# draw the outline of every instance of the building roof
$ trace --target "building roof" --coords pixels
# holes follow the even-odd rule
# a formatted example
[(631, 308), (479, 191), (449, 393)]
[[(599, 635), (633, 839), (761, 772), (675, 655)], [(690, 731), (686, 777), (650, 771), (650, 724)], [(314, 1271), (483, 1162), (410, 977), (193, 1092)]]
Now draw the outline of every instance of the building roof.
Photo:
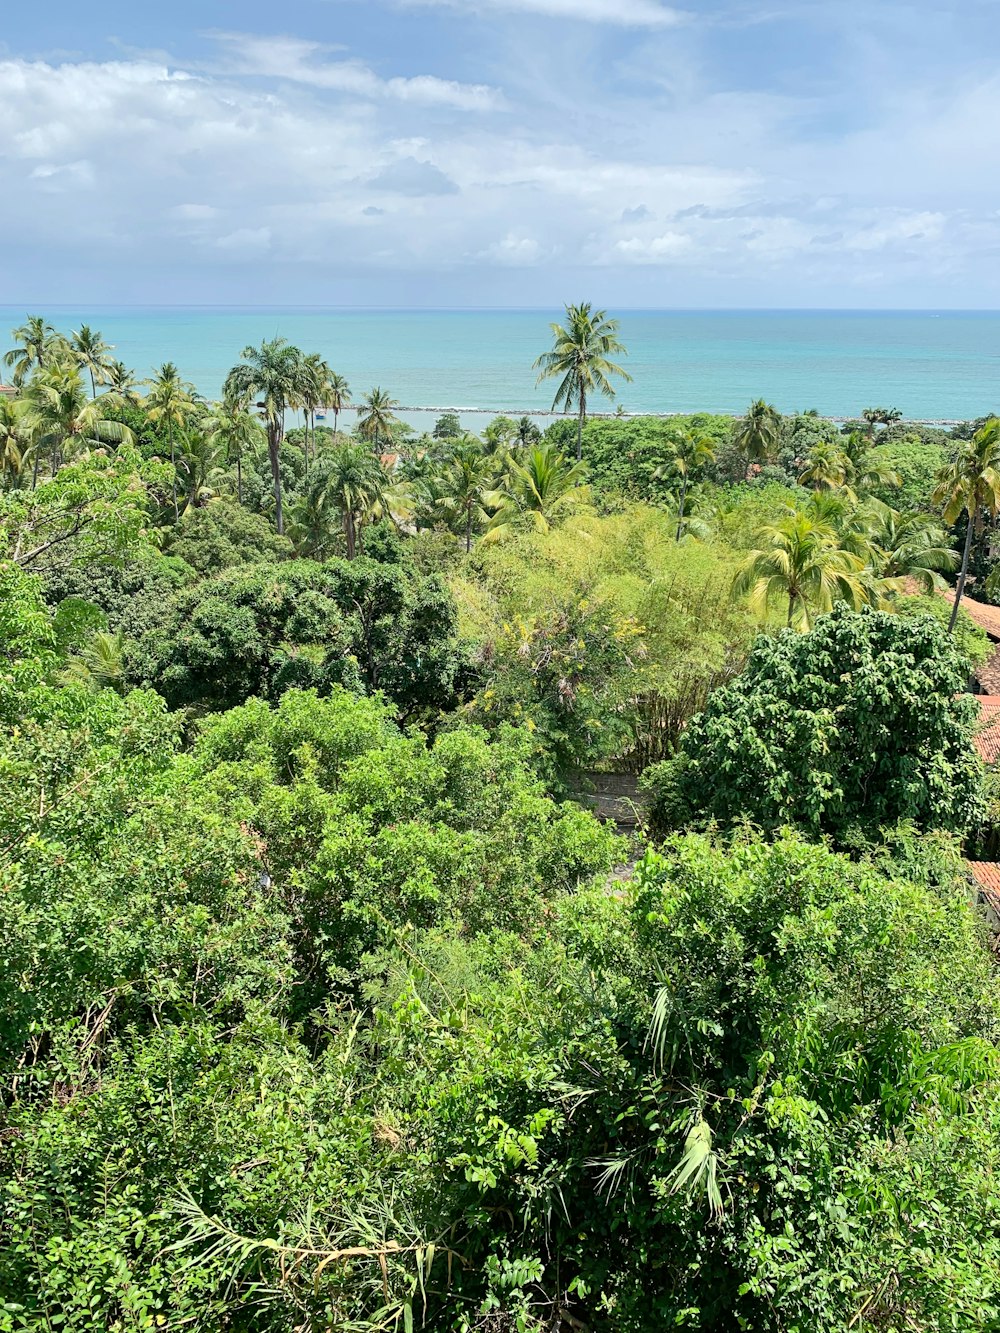
[(1000, 696), (994, 695), (976, 696), (980, 707), (980, 720), (974, 736), (974, 745), (981, 758), (988, 764), (996, 763), (1000, 758)]
[(979, 862), (967, 861), (966, 865), (979, 886), (983, 896), (994, 911), (1000, 914), (1000, 863), (992, 862)]
[[(967, 596), (962, 599), (960, 606), (977, 625), (981, 627), (992, 640), (1000, 642), (1000, 606), (995, 606), (977, 601)], [(952, 604), (954, 600), (954, 591), (944, 591), (939, 594)]]

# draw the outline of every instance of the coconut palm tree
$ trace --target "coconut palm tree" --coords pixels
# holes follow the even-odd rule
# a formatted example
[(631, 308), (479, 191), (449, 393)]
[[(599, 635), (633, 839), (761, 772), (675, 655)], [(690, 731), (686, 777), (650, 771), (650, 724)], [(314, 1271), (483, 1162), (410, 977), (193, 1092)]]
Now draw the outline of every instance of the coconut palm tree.
[(99, 631), (94, 633), (88, 644), (71, 657), (60, 677), (61, 684), (80, 686), (95, 693), (107, 687), (121, 693), (125, 693), (124, 664), (125, 636), (120, 632)]
[(16, 482), (21, 475), (31, 448), (30, 438), (25, 428), (19, 406), (5, 396), (0, 396), (0, 475), (5, 481)]
[(668, 462), (657, 468), (653, 474), (653, 480), (663, 480), (670, 476), (679, 477), (681, 484), (678, 499), (678, 521), (675, 539), (678, 543), (684, 533), (688, 489), (692, 476), (715, 458), (714, 441), (709, 437), (699, 435), (692, 430), (675, 433), (670, 442), (671, 457)]
[(178, 440), (180, 446), (177, 469), (183, 483), (184, 502), (180, 513), (185, 513), (191, 507), (200, 507), (215, 495), (217, 484), (223, 474), (221, 466), (225, 457), (225, 447), (215, 434), (206, 430), (204, 421), (197, 426), (190, 425), (179, 433)]
[(69, 346), (81, 369), (89, 373), (92, 389), (92, 397), (96, 398), (97, 383), (106, 384), (108, 368), (113, 363), (109, 353), (113, 350), (103, 339), (100, 333), (92, 329), (87, 325), (82, 325), (80, 329), (72, 333), (69, 342)]
[(236, 466), (238, 503), (243, 503), (242, 478), (242, 459), (266, 441), (266, 434), (259, 418), (249, 407), (245, 400), (224, 399), (213, 406), (201, 425), (213, 444), (221, 448), (228, 463)]
[(127, 426), (104, 416), (110, 394), (97, 401), (87, 398), (80, 370), (75, 364), (57, 362), (34, 373), (24, 392), (24, 427), (33, 437), (37, 449), (47, 448), (51, 454), (53, 476), (66, 452), (109, 443), (134, 443), (133, 434)]
[(333, 410), (334, 416), (334, 424), (333, 428), (335, 437), (337, 432), (339, 415), (351, 402), (351, 393), (349, 384), (345, 377), (331, 370), (326, 387), (325, 406)]
[(176, 365), (170, 361), (162, 365), (156, 377), (146, 382), (151, 387), (145, 401), (146, 415), (152, 423), (167, 426), (172, 472), (172, 498), (175, 523), (179, 515), (175, 439), (175, 433), (184, 429), (197, 410), (192, 386), (184, 382)]
[(539, 427), (527, 416), (521, 416), (517, 422), (516, 444), (519, 448), (526, 448), (537, 443), (542, 439), (542, 433)]
[(901, 513), (885, 506), (873, 507), (867, 527), (866, 535), (872, 549), (874, 566), (879, 577), (884, 580), (914, 579), (924, 592), (930, 593), (943, 586), (942, 573), (957, 570), (960, 556), (949, 544), (946, 531), (926, 515), (917, 512)]
[(347, 549), (347, 559), (352, 560), (356, 555), (359, 530), (366, 517), (373, 509), (382, 506), (390, 483), (378, 457), (363, 445), (347, 440), (333, 450), (325, 461), (326, 473), (321, 494), (316, 497), (315, 503), (320, 507), (331, 503), (340, 512)]
[(497, 505), (497, 511), (489, 525), (486, 538), (493, 540), (507, 533), (519, 519), (527, 519), (536, 532), (547, 533), (555, 522), (589, 506), (589, 489), (584, 483), (586, 468), (581, 462), (571, 462), (553, 443), (538, 445), (521, 458), (510, 456), (507, 461), (507, 474), (497, 492), (488, 498), (488, 503)]
[(363, 396), (362, 403), (358, 413), (357, 430), (360, 437), (369, 442), (376, 453), (384, 453), (391, 449), (394, 442), (395, 432), (404, 424), (394, 415), (394, 411), (400, 404), (379, 387), (375, 387), (371, 392)]
[(128, 405), (135, 407), (138, 403), (138, 393), (139, 383), (133, 371), (120, 360), (112, 360), (107, 365), (104, 381), (110, 391)]
[(246, 401), (255, 396), (261, 399), (258, 404), (266, 427), (269, 457), (276, 508), (276, 531), (283, 536), (284, 526), (280, 469), (280, 449), (284, 438), (286, 411), (296, 400), (301, 390), (301, 352), (281, 337), (263, 342), (259, 348), (248, 346), (242, 353), (243, 361), (231, 370), (225, 384), (225, 397)]
[(57, 338), (56, 330), (40, 316), (29, 316), (24, 324), (11, 331), (11, 340), (18, 345), (4, 355), (4, 364), (13, 370), (13, 384), (20, 388), (34, 367), (44, 368), (49, 358), (53, 340)]
[(814, 443), (804, 461), (804, 466), (798, 477), (799, 484), (810, 487), (816, 491), (836, 490), (846, 485), (852, 470), (851, 460), (837, 444), (827, 439), (820, 439)]
[(609, 357), (626, 356), (628, 351), (618, 338), (618, 320), (608, 318), (604, 310), (594, 311), (590, 303), (566, 306), (566, 325), (552, 323), (553, 347), (536, 360), (533, 367), (539, 371), (536, 384), (551, 379), (560, 379), (553, 402), (553, 411), (577, 409), (577, 463), (582, 460), (582, 433), (586, 418), (587, 398), (598, 392), (610, 400), (616, 392), (609, 378), (615, 375), (630, 383), (632, 377)]
[(995, 518), (1000, 507), (1000, 418), (993, 417), (986, 420), (969, 441), (962, 442), (955, 460), (940, 475), (933, 497), (934, 503), (942, 506), (944, 521), (951, 526), (963, 512), (968, 517), (967, 529), (955, 598), (949, 623), (949, 631), (953, 630), (966, 584), (973, 532), (980, 533), (987, 515)]
[(749, 476), (750, 465), (755, 462), (766, 462), (776, 454), (780, 442), (782, 418), (775, 407), (760, 399), (753, 402), (744, 417), (736, 426), (734, 433), (734, 443), (747, 460), (745, 476)]
[(786, 603), (786, 626), (808, 630), (815, 614), (830, 610), (835, 603), (844, 601), (857, 610), (871, 598), (864, 576), (866, 562), (860, 555), (840, 548), (835, 530), (804, 511), (792, 510), (774, 524), (765, 527), (757, 534), (758, 548), (749, 552), (732, 582), (734, 595), (747, 596), (750, 608), (763, 617), (774, 599)]
[(442, 472), (442, 508), (452, 523), (464, 533), (466, 553), (470, 553), (473, 531), (480, 525), (488, 522), (495, 507), (491, 502), (495, 498), (496, 470), (494, 460), (485, 454), (478, 442), (467, 440), (454, 449), (451, 461)]

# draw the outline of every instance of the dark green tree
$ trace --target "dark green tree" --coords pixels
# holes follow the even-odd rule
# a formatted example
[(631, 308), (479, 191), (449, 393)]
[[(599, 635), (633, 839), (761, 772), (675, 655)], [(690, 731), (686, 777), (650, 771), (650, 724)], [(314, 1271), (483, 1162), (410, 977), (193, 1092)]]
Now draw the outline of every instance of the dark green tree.
[(745, 819), (768, 831), (794, 825), (814, 837), (827, 835), (844, 844), (857, 835), (877, 842), (879, 830), (907, 819), (919, 827), (961, 833), (979, 821), (982, 811), (982, 768), (971, 743), (979, 713), (975, 698), (965, 693), (969, 666), (935, 620), (904, 620), (887, 613), (838, 607), (807, 632), (759, 638), (742, 676), (712, 695), (704, 712), (690, 720), (676, 757), (648, 771), (646, 781), (654, 799), (654, 818), (661, 829), (708, 819), (731, 825)]

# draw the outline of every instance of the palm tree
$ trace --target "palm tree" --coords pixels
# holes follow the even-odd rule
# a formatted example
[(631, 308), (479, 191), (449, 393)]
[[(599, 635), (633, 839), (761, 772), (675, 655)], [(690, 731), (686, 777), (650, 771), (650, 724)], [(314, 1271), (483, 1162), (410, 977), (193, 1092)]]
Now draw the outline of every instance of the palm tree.
[(96, 388), (98, 383), (106, 383), (108, 369), (111, 363), (110, 353), (113, 349), (105, 343), (100, 333), (91, 329), (88, 325), (82, 325), (80, 330), (73, 332), (69, 341), (70, 348), (80, 367), (89, 373), (92, 389), (92, 397), (96, 398)]
[(346, 542), (348, 560), (354, 559), (356, 553), (358, 532), (367, 514), (384, 502), (389, 483), (380, 461), (369, 449), (352, 441), (346, 441), (333, 450), (326, 461), (327, 470), (322, 493), (315, 501), (320, 505), (332, 503), (340, 511)]
[(875, 435), (876, 425), (882, 425), (886, 427), (902, 419), (902, 412), (896, 408), (875, 407), (862, 410), (862, 419), (866, 422), (868, 439), (872, 439)]
[(4, 355), (4, 364), (13, 370), (13, 382), (17, 388), (21, 386), (34, 367), (45, 368), (52, 341), (57, 336), (55, 329), (40, 316), (28, 316), (25, 324), (11, 331), (11, 339), (18, 346)]
[(804, 461), (804, 466), (798, 477), (799, 485), (812, 487), (815, 491), (836, 490), (846, 485), (849, 476), (852, 471), (851, 461), (845, 452), (833, 441), (826, 439), (820, 439), (814, 443)]
[(689, 430), (675, 434), (671, 441), (671, 457), (669, 461), (657, 468), (653, 474), (653, 480), (664, 480), (669, 474), (681, 478), (681, 487), (678, 502), (678, 521), (675, 540), (679, 542), (684, 532), (687, 494), (692, 473), (715, 459), (714, 441), (710, 437), (698, 435)]
[(107, 687), (121, 693), (125, 691), (124, 676), (124, 661), (125, 639), (121, 632), (97, 631), (87, 645), (71, 658), (60, 676), (60, 683), (67, 685), (77, 685), (95, 693)]
[(205, 431), (203, 422), (201, 429), (189, 427), (181, 432), (179, 438), (181, 447), (177, 470), (184, 479), (184, 502), (181, 512), (185, 513), (191, 506), (200, 507), (216, 493), (214, 485), (220, 474), (220, 465), (225, 455), (224, 445), (215, 434)]
[(832, 528), (803, 511), (792, 510), (776, 523), (765, 527), (756, 535), (760, 546), (750, 552), (737, 572), (733, 585), (734, 594), (747, 596), (751, 609), (763, 616), (774, 598), (787, 602), (786, 626), (808, 630), (815, 613), (829, 611), (836, 602), (846, 601), (856, 610), (871, 599), (864, 577), (865, 560), (856, 553), (842, 549)]
[(244, 400), (225, 399), (215, 404), (202, 424), (211, 442), (223, 450), (228, 463), (236, 465), (238, 503), (243, 503), (242, 482), (242, 460), (245, 454), (252, 451), (267, 438), (260, 420)]
[(926, 593), (943, 586), (941, 572), (953, 572), (959, 565), (958, 553), (948, 545), (948, 538), (944, 529), (924, 514), (913, 512), (903, 514), (884, 506), (878, 506), (873, 512), (867, 530), (867, 537), (873, 548), (874, 562), (879, 577), (884, 580), (903, 580), (912, 577)]
[(168, 434), (172, 472), (172, 498), (175, 523), (179, 517), (175, 444), (175, 431), (183, 430), (195, 411), (193, 388), (182, 380), (178, 369), (174, 363), (168, 362), (162, 365), (156, 377), (147, 382), (151, 387), (145, 401), (146, 411), (149, 420), (156, 424), (166, 424)]
[(461, 443), (454, 451), (451, 461), (442, 474), (442, 507), (464, 533), (466, 553), (470, 553), (473, 530), (478, 524), (488, 522), (491, 516), (491, 500), (495, 494), (495, 466), (493, 460), (485, 454), (476, 441)]
[(517, 518), (526, 517), (537, 532), (546, 533), (557, 519), (587, 506), (589, 502), (589, 488), (583, 484), (587, 472), (582, 462), (569, 461), (553, 443), (538, 445), (520, 459), (511, 456), (507, 463), (508, 472), (500, 489), (487, 500), (499, 506), (486, 535), (492, 540), (509, 531)]
[(18, 406), (6, 396), (0, 396), (0, 477), (14, 481), (20, 477), (30, 448), (30, 441), (25, 430)]
[(523, 449), (541, 441), (542, 433), (539, 427), (527, 416), (521, 416), (517, 422), (516, 444)]
[(775, 407), (760, 399), (752, 403), (745, 416), (734, 429), (734, 443), (746, 459), (746, 474), (748, 478), (751, 462), (767, 462), (777, 451), (780, 441), (782, 419)]
[(357, 430), (360, 437), (368, 441), (376, 453), (386, 453), (393, 445), (395, 433), (403, 424), (394, 414), (394, 409), (399, 408), (399, 403), (381, 388), (377, 387), (362, 398), (362, 405), (358, 413)]
[(87, 399), (79, 368), (74, 364), (57, 362), (35, 373), (24, 392), (25, 411), (23, 420), (25, 428), (34, 438), (36, 448), (47, 447), (51, 452), (53, 476), (69, 445), (82, 448), (108, 443), (134, 443), (133, 433), (126, 425), (103, 416), (110, 394), (97, 401)]
[(553, 348), (539, 357), (533, 365), (539, 372), (536, 383), (553, 378), (561, 379), (553, 403), (553, 410), (570, 410), (575, 403), (577, 411), (577, 463), (582, 460), (582, 433), (585, 422), (588, 396), (598, 392), (610, 400), (616, 395), (609, 378), (614, 374), (631, 383), (631, 377), (624, 369), (607, 358), (616, 355), (627, 356), (627, 350), (618, 337), (619, 321), (608, 318), (604, 310), (593, 311), (590, 303), (566, 306), (566, 325), (552, 324)]
[(308, 473), (310, 460), (310, 436), (312, 441), (312, 453), (315, 460), (315, 416), (317, 409), (324, 405), (328, 394), (331, 374), (330, 367), (317, 352), (303, 357), (301, 368), (301, 380), (299, 396), (303, 408), (305, 421), (305, 465)]
[(332, 409), (334, 414), (334, 436), (337, 432), (339, 415), (351, 402), (351, 393), (349, 384), (345, 377), (331, 370), (326, 387), (325, 406)]
[(942, 505), (944, 521), (951, 526), (964, 511), (968, 521), (961, 565), (948, 631), (953, 631), (966, 583), (973, 532), (981, 533), (986, 514), (995, 517), (1000, 507), (1000, 417), (988, 418), (968, 442), (962, 442), (954, 462), (943, 469), (933, 496), (934, 503)]
[(225, 384), (226, 397), (247, 401), (253, 396), (260, 396), (263, 400), (258, 404), (266, 427), (269, 457), (276, 508), (276, 530), (280, 536), (284, 533), (280, 464), (280, 449), (284, 438), (286, 409), (296, 400), (301, 388), (301, 352), (281, 337), (263, 342), (259, 348), (248, 346), (242, 353), (243, 361), (230, 371)]
[(138, 402), (138, 394), (139, 382), (132, 371), (121, 360), (113, 360), (108, 363), (105, 373), (105, 382), (110, 391), (130, 406), (136, 406)]

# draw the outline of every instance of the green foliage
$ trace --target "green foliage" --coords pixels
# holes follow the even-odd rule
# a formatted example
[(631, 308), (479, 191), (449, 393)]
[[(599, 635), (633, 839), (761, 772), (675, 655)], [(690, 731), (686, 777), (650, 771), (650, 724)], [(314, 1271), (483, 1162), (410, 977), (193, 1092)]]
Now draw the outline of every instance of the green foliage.
[(233, 568), (178, 594), (165, 610), (159, 629), (129, 649), (128, 677), (135, 683), (146, 683), (159, 690), (172, 707), (193, 707), (200, 710), (231, 708), (255, 695), (274, 700), (293, 685), (327, 688), (336, 683), (367, 692), (383, 691), (409, 715), (448, 706), (460, 692), (464, 656), (456, 637), (456, 610), (444, 586), (432, 576), (419, 576), (404, 566), (362, 558), (319, 565), (304, 561)]
[(133, 450), (123, 447), (110, 457), (96, 454), (61, 468), (55, 477), (44, 481), (32, 490), (18, 490), (0, 494), (0, 556), (34, 573), (44, 574), (67, 565), (90, 566), (128, 558), (146, 544), (148, 517), (146, 485), (161, 482), (165, 473), (159, 465), (144, 463)]
[[(770, 1333), (997, 1325), (1000, 998), (991, 960), (948, 841), (900, 829), (869, 857), (850, 859), (786, 835), (767, 845), (742, 836), (723, 846), (690, 835), (642, 858), (633, 884), (605, 884), (619, 841), (579, 808), (547, 800), (529, 767), (526, 729), (455, 726), (432, 742), (400, 728), (388, 703), (332, 686), (325, 695), (289, 688), (274, 707), (258, 698), (204, 721), (189, 752), (158, 695), (53, 684), (57, 637), (37, 579), (0, 565), (0, 921), (7, 964), (0, 975), (0, 1073), (5, 1085), (0, 1166), (0, 1327), (7, 1333), (64, 1327), (87, 1333), (162, 1327), (271, 1333), (430, 1328), (449, 1333), (580, 1324), (617, 1333), (745, 1327)], [(618, 578), (653, 553), (624, 520), (591, 564), (621, 556)], [(314, 568), (292, 564), (220, 576), (229, 583)], [(929, 622), (916, 621), (895, 656), (919, 650)], [(495, 583), (516, 571), (513, 546), (496, 553)], [(924, 676), (910, 696), (942, 716)], [(316, 587), (293, 587), (303, 617)], [(541, 581), (559, 581), (555, 551)]]
[(268, 563), (288, 558), (292, 551), (291, 542), (277, 535), (263, 518), (234, 504), (221, 501), (185, 511), (172, 537), (169, 552), (203, 575), (210, 574), (239, 565)]
[(932, 497), (938, 475), (948, 460), (949, 452), (943, 445), (909, 438), (876, 445), (872, 451), (871, 458), (900, 477), (900, 487), (875, 486), (872, 493), (880, 500), (902, 510), (934, 511)]
[(695, 819), (713, 819), (728, 824), (746, 820), (768, 831), (794, 824), (813, 836), (827, 835), (842, 842), (862, 833), (875, 843), (881, 829), (909, 819), (919, 827), (961, 832), (978, 822), (982, 813), (981, 766), (970, 744), (977, 716), (975, 699), (964, 693), (969, 667), (949, 635), (932, 618), (908, 619), (867, 610), (857, 615), (840, 606), (803, 635), (792, 632), (758, 640), (742, 677), (712, 695), (704, 712), (690, 721), (676, 758), (648, 772), (647, 784), (654, 801), (654, 820), (660, 828), (681, 827)]
[[(676, 454), (676, 440), (686, 432), (721, 443), (728, 435), (732, 426), (731, 418), (696, 414), (691, 416), (671, 418), (631, 418), (589, 421), (584, 429), (582, 452), (596, 496), (603, 498), (617, 494), (633, 500), (660, 500), (668, 488), (662, 479), (655, 476), (658, 469), (669, 467)], [(573, 438), (569, 423), (560, 423), (560, 435)], [(550, 427), (545, 437), (555, 437), (556, 429)], [(569, 440), (560, 438), (558, 442), (566, 446)]]

